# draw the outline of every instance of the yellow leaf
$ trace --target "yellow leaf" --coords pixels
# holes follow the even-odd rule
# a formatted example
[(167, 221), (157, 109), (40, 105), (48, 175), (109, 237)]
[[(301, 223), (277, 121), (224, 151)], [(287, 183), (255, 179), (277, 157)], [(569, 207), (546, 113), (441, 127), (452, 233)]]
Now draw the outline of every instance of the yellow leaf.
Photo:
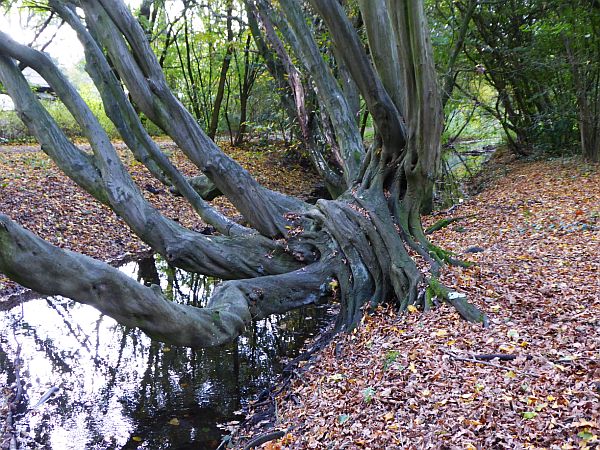
[(171, 350), (171, 348), (169, 347), (164, 347), (163, 350), (163, 352), (170, 352)]
[(133, 441), (137, 442), (141, 442), (143, 439), (141, 437), (137, 436), (133, 436), (132, 439)]
[(178, 419), (177, 418), (173, 418), (167, 423), (171, 424), (169, 425), (178, 426), (180, 423)]
[(516, 374), (511, 370), (512, 371), (508, 371), (505, 375), (507, 378), (511, 378), (511, 379), (516, 377)]
[(410, 313), (417, 313), (418, 311), (418, 309), (413, 305), (408, 305), (408, 307), (407, 308)]
[(441, 337), (447, 336), (448, 333), (447, 330), (443, 329), (441, 329), (436, 332), (436, 336)]
[(539, 412), (546, 408), (548, 405), (548, 403), (543, 403), (535, 406), (535, 410)]
[(483, 424), (478, 420), (468, 419), (467, 419), (464, 422), (465, 425), (470, 426), (479, 426)]
[(599, 428), (599, 424), (594, 421), (589, 421), (585, 419), (581, 419), (581, 420), (572, 424), (571, 427), (584, 427)]
[(450, 340), (446, 342), (446, 345), (451, 346), (456, 343), (456, 340)]
[(384, 418), (386, 421), (390, 421), (394, 419), (394, 413), (391, 411), (384, 415)]

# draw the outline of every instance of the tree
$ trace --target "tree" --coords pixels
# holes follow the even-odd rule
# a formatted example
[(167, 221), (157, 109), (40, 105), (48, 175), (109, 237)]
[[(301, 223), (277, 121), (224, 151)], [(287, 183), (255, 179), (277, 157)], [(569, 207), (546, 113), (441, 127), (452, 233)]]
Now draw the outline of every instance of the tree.
[(555, 20), (562, 26), (556, 27), (558, 36), (562, 39), (566, 55), (566, 59), (571, 70), (572, 89), (576, 99), (578, 124), (582, 154), (587, 159), (594, 162), (600, 162), (600, 3), (596, 1), (583, 1), (574, 0), (559, 5), (560, 17)]
[(527, 0), (509, 0), (505, 2), (479, 2), (471, 0), (452, 1), (451, 8), (460, 10), (466, 17), (471, 11), (472, 23), (467, 35), (464, 54), (474, 70), (497, 93), (491, 101), (483, 99), (472, 89), (467, 79), (462, 84), (462, 90), (468, 93), (483, 109), (496, 118), (503, 128), (509, 146), (517, 155), (526, 156), (536, 153), (570, 152), (580, 146), (582, 155), (591, 161), (598, 160), (599, 137), (598, 118), (600, 114), (598, 88), (598, 6), (596, 1), (580, 0), (535, 2)]
[[(334, 289), (342, 307), (336, 325), (345, 330), (357, 324), (365, 305), (373, 307), (393, 299), (401, 310), (413, 305), (429, 308), (437, 299), (450, 302), (466, 319), (485, 323), (487, 318), (461, 296), (442, 285), (437, 278), (442, 264), (454, 261), (449, 254), (428, 242), (419, 219), (422, 202), (433, 184), (439, 162), (442, 113), (428, 29), (421, 0), (358, 1), (369, 52), (338, 0), (310, 0), (310, 6), (325, 25), (335, 47), (335, 58), (346, 70), (371, 115), (377, 131), (374, 143), (365, 150), (347, 89), (337, 82), (312, 33), (305, 6), (296, 0), (279, 0), (279, 10), (267, 10), (264, 1), (253, 4), (260, 12), (279, 16), (280, 32), (305, 66), (332, 125), (331, 132), (338, 148), (344, 191), (336, 200), (320, 200), (313, 206), (263, 187), (210, 140), (170, 90), (159, 64), (139, 23), (120, 0), (83, 0), (78, 2), (86, 21), (76, 14), (74, 5), (61, 0), (49, 0), (47, 5), (77, 32), (86, 52), (87, 70), (99, 89), (107, 112), (130, 149), (159, 179), (174, 186), (193, 206), (201, 219), (219, 231), (215, 237), (193, 232), (166, 218), (148, 204), (121, 163), (106, 134), (72, 86), (46, 55), (16, 42), (0, 32), (0, 79), (13, 99), (20, 116), (60, 168), (99, 201), (109, 205), (139, 237), (173, 265), (189, 271), (212, 275), (226, 280), (215, 291), (205, 309), (168, 302), (157, 286), (145, 287), (102, 262), (52, 246), (0, 215), (0, 270), (14, 280), (44, 294), (58, 294), (92, 305), (126, 325), (140, 328), (153, 337), (179, 345), (212, 346), (236, 338), (250, 321), (319, 301)], [(189, 158), (239, 210), (248, 225), (238, 224), (221, 215), (195, 191), (146, 133), (129, 98), (147, 118), (162, 128)], [(82, 152), (67, 139), (33, 95), (16, 64), (31, 66), (46, 79), (80, 124), (90, 142), (93, 154)], [(421, 272), (416, 257), (428, 268)]]

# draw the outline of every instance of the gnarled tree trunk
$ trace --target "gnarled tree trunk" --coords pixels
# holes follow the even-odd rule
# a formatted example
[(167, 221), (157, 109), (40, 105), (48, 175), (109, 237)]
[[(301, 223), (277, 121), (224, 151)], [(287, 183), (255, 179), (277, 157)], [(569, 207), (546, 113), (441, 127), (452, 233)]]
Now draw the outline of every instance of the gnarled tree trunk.
[[(334, 54), (349, 76), (368, 107), (377, 131), (375, 143), (364, 149), (353, 105), (320, 52), (298, 0), (280, 0), (281, 10), (266, 10), (263, 1), (252, 6), (276, 19), (281, 32), (311, 77), (324, 113), (333, 126), (344, 191), (336, 200), (320, 200), (314, 205), (265, 189), (234, 161), (218, 149), (171, 93), (141, 27), (120, 0), (80, 0), (86, 24), (74, 12), (74, 5), (62, 0), (50, 0), (51, 7), (76, 31), (86, 50), (87, 70), (100, 91), (109, 117), (117, 126), (125, 142), (155, 174), (174, 186), (193, 204), (200, 217), (219, 231), (219, 236), (206, 236), (186, 229), (164, 217), (148, 203), (122, 165), (107, 136), (90, 110), (49, 58), (0, 34), (0, 79), (13, 99), (19, 114), (58, 165), (84, 189), (117, 212), (140, 238), (177, 267), (230, 280), (221, 284), (205, 309), (171, 303), (156, 286), (144, 287), (104, 263), (54, 247), (12, 222), (7, 216), (0, 216), (0, 270), (16, 281), (45, 294), (59, 294), (92, 305), (126, 325), (139, 327), (154, 337), (180, 345), (211, 346), (236, 338), (250, 321), (318, 301), (338, 288), (341, 311), (337, 325), (343, 330), (358, 322), (364, 305), (374, 306), (393, 299), (401, 309), (413, 304), (428, 308), (434, 297), (451, 302), (466, 319), (484, 322), (486, 317), (436, 280), (441, 266), (450, 259), (447, 253), (429, 243), (420, 224), (420, 206), (433, 182), (438, 165), (441, 124), (441, 108), (423, 6), (420, 0), (360, 1), (373, 61), (338, 0), (310, 0), (310, 5), (325, 22), (336, 48)], [(249, 227), (234, 223), (214, 210), (177, 171), (147, 135), (113, 71), (117, 71), (138, 109), (164, 130), (243, 215)], [(66, 138), (30, 90), (16, 63), (31, 66), (45, 78), (78, 121), (92, 145), (93, 156), (83, 153)], [(430, 269), (421, 271), (412, 257), (423, 258)], [(114, 69), (106, 63), (106, 53), (114, 63)]]

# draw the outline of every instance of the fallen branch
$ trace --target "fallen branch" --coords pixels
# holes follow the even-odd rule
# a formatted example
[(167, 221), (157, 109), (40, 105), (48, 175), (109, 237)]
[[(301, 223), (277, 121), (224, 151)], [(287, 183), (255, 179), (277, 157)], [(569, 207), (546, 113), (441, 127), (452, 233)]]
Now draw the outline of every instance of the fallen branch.
[[(490, 361), (494, 359), (498, 359), (502, 361), (511, 361), (516, 359), (520, 355), (506, 354), (480, 354), (476, 355), (471, 355), (472, 358), (481, 361)], [(531, 355), (526, 355), (526, 359), (532, 359)]]
[(461, 317), (466, 320), (473, 323), (481, 323), (485, 329), (489, 326), (489, 320), (487, 316), (475, 306), (469, 303), (465, 295), (455, 291), (452, 291), (447, 287), (440, 283), (436, 277), (432, 277), (427, 280), (428, 286), (426, 294), (426, 300), (427, 302), (435, 297), (443, 300), (455, 308)]
[[(513, 367), (509, 366), (505, 366), (497, 364), (484, 360), (473, 357), (465, 357), (454, 353), (448, 350), (442, 349), (439, 350), (448, 355), (454, 359), (458, 361), (470, 362), (509, 371), (513, 371), (515, 373), (521, 373), (521, 374), (533, 377), (539, 377), (539, 375), (528, 372), (521, 371)], [(479, 355), (482, 356), (493, 356), (491, 355)], [(513, 355), (505, 355), (508, 356), (515, 356)], [(497, 357), (500, 355), (493, 355)]]
[[(523, 355), (505, 354), (476, 354), (469, 357), (482, 361), (490, 361), (494, 359), (498, 359), (501, 361), (512, 361), (516, 359), (520, 356), (522, 356), (527, 360), (533, 359), (533, 355), (527, 354)], [(569, 364), (574, 363), (578, 361), (586, 361), (599, 362), (599, 359), (592, 358), (586, 357), (579, 356), (572, 358), (563, 358), (554, 360), (552, 359), (547, 359), (554, 364)]]
[(436, 231), (438, 231), (446, 227), (455, 222), (463, 220), (469, 218), (476, 216), (474, 215), (467, 216), (463, 216), (452, 218), (447, 218), (441, 219), (425, 230), (425, 234), (429, 235)]
[(249, 450), (259, 446), (267, 442), (277, 439), (281, 438), (285, 436), (285, 432), (281, 430), (277, 430), (272, 432), (266, 433), (253, 438), (244, 446), (244, 450)]

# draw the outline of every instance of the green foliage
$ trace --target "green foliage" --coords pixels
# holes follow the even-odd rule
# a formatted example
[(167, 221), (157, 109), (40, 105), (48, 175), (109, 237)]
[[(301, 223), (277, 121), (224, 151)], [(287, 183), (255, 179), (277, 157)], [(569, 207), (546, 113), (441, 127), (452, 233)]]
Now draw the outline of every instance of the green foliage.
[[(31, 142), (35, 141), (24, 124), (20, 119), (15, 111), (0, 111), (0, 142)], [(42, 100), (43, 105), (62, 130), (71, 138), (85, 138), (77, 122), (63, 103), (57, 100)], [(80, 90), (80, 93), (111, 139), (119, 139), (119, 135), (114, 125), (107, 116), (103, 108), (99, 95), (92, 90)], [(160, 129), (149, 121), (143, 121), (146, 127), (151, 135), (158, 135), (162, 134)]]
[(373, 399), (375, 395), (375, 389), (371, 387), (369, 387), (363, 390), (363, 401), (366, 403), (370, 403)]
[(383, 367), (384, 371), (385, 370), (389, 369), (392, 364), (394, 364), (400, 355), (399, 351), (392, 350), (387, 352), (386, 351)]
[[(511, 0), (497, 4), (482, 3), (475, 11), (468, 40), (465, 49), (465, 62), (471, 63), (471, 72), (477, 74), (485, 84), (494, 88), (495, 94), (492, 98), (474, 90), (473, 82), (462, 84), (490, 115), (495, 116), (502, 126), (507, 142), (516, 153), (526, 155), (539, 153), (550, 154), (562, 154), (574, 151), (580, 143), (576, 80), (574, 75), (572, 63), (597, 61), (579, 51), (570, 59), (567, 50), (567, 39), (572, 41), (572, 47), (578, 49), (596, 47), (598, 39), (591, 33), (582, 33), (587, 27), (591, 32), (589, 3), (575, 0), (567, 1), (532, 2), (520, 0)], [(453, 3), (456, 8), (464, 10), (468, 0)]]
[(23, 122), (20, 119), (15, 111), (0, 111), (0, 143), (13, 142), (25, 142), (34, 140), (29, 134), (27, 129)]

